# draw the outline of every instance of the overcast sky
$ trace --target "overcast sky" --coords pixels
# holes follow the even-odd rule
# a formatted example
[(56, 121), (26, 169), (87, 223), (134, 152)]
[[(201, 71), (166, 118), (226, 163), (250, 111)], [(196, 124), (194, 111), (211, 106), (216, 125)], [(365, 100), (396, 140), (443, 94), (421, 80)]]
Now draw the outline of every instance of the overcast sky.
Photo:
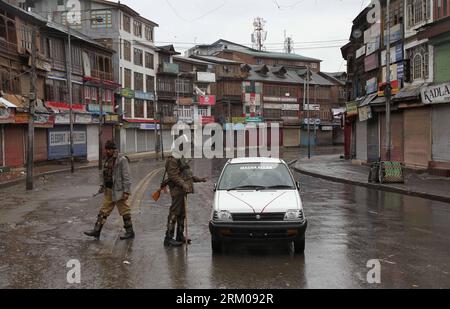
[[(268, 51), (282, 51), (284, 47), (284, 31), (293, 38), (295, 45), (295, 53), (323, 60), (322, 72), (346, 71), (345, 63), (342, 58), (339, 47), (345, 44), (350, 34), (352, 21), (363, 8), (370, 3), (370, 0), (122, 0), (121, 2), (128, 5), (145, 17), (159, 24), (155, 36), (158, 45), (173, 44), (178, 51), (183, 52), (197, 43), (213, 43), (220, 38), (251, 46), (251, 36), (254, 18), (259, 16), (267, 20), (266, 28), (268, 32), (266, 47)], [(311, 42), (323, 41), (318, 43)]]

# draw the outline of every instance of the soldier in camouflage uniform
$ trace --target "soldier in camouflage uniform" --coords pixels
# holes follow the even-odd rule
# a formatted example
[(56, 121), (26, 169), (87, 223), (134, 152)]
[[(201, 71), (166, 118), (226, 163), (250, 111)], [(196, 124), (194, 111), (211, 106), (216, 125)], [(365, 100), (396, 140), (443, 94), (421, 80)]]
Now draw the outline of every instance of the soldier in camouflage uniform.
[[(164, 242), (164, 245), (168, 247), (177, 247), (190, 242), (190, 240), (185, 238), (184, 233), (186, 214), (186, 207), (185, 203), (187, 195), (194, 193), (193, 184), (200, 182), (206, 182), (206, 178), (199, 178), (194, 176), (190, 167), (185, 158), (177, 159), (173, 156), (169, 156), (166, 162), (166, 171), (168, 176), (168, 180), (172, 201), (168, 218), (167, 229)], [(176, 239), (174, 239), (175, 231), (175, 225), (176, 227)]]
[(129, 199), (131, 192), (131, 179), (128, 158), (118, 154), (117, 147), (113, 141), (108, 141), (105, 146), (107, 158), (104, 164), (103, 173), (103, 183), (100, 187), (99, 193), (104, 193), (103, 205), (98, 215), (97, 221), (92, 231), (85, 232), (85, 235), (99, 239), (103, 227), (109, 217), (116, 206), (123, 219), (126, 233), (120, 237), (121, 240), (132, 239), (135, 237), (131, 217), (131, 209)]

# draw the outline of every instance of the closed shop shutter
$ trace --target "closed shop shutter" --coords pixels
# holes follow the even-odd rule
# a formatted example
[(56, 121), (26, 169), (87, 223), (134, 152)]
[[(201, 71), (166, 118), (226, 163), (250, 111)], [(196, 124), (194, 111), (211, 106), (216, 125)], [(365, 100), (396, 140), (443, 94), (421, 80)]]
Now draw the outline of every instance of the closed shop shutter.
[[(57, 127), (48, 130), (48, 160), (54, 160), (65, 159), (70, 158), (70, 126), (55, 126)], [(74, 157), (87, 157), (87, 132), (86, 125), (74, 125), (73, 142)]]
[(404, 131), (405, 139), (404, 143), (405, 157), (405, 163), (407, 166), (420, 167), (428, 167), (429, 163), (431, 160), (431, 122), (430, 124), (431, 116), (430, 114), (431, 108), (421, 108), (419, 109), (404, 110)]
[(366, 161), (367, 161), (367, 148), (368, 150), (367, 143), (367, 121), (362, 122), (358, 121), (356, 124), (356, 156), (357, 160)]
[(4, 131), (5, 137), (4, 135), (5, 153), (5, 162), (7, 167), (20, 167), (24, 165), (25, 155), (24, 133), (25, 131), (23, 126), (17, 125), (9, 125), (5, 127)]
[(99, 158), (99, 126), (97, 125), (88, 125), (87, 128), (87, 160), (90, 161), (97, 161)]
[[(404, 162), (404, 127), (403, 112), (395, 112), (391, 114), (391, 134), (392, 138), (391, 145), (392, 143), (391, 156), (391, 161), (400, 162)], [(386, 124), (386, 118), (384, 114), (380, 116), (381, 138), (381, 146), (380, 148), (382, 161), (386, 160)]]
[(432, 147), (432, 153), (433, 161), (440, 162), (450, 162), (450, 105), (433, 106), (432, 123), (433, 138)]
[(436, 71), (435, 76), (435, 80), (437, 83), (441, 83), (446, 82), (450, 80), (450, 43), (446, 43), (448, 44), (443, 44), (435, 47), (435, 58), (436, 56), (435, 63), (436, 61), (435, 67)]
[(136, 135), (136, 129), (126, 129), (126, 153), (136, 153), (136, 138), (135, 133)]
[(3, 141), (3, 127), (4, 126), (0, 125), (0, 167), (4, 166), (4, 153), (3, 144), (4, 146)]
[(300, 129), (298, 128), (284, 128), (283, 130), (283, 134), (284, 146), (287, 147), (298, 147), (300, 144)]
[(137, 130), (137, 150), (139, 153), (144, 152), (146, 152), (146, 131), (144, 130)]
[(155, 151), (155, 132), (153, 131), (146, 131), (147, 149), (147, 151), (152, 152), (150, 151)]
[(378, 118), (374, 117), (374, 118), (368, 120), (367, 127), (367, 152), (368, 160), (369, 162), (373, 162), (377, 161), (380, 157), (379, 148), (379, 135)]
[(162, 131), (163, 139), (163, 147), (164, 151), (170, 151), (173, 143), (173, 138), (171, 134), (171, 130), (164, 130)]
[(34, 152), (34, 160), (35, 162), (39, 162), (46, 161), (48, 158), (48, 154), (47, 129), (43, 129), (37, 128), (35, 131)]

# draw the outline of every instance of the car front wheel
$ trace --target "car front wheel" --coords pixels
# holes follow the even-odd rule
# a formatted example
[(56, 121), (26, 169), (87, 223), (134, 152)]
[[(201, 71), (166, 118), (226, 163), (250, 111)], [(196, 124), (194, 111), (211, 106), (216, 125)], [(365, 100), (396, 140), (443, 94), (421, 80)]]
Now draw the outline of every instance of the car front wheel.
[(294, 250), (295, 254), (304, 254), (305, 248), (305, 237), (302, 237), (301, 239), (294, 241)]
[(213, 253), (218, 254), (218, 253), (222, 253), (222, 242), (219, 241), (214, 239), (213, 237), (211, 240), (211, 244)]

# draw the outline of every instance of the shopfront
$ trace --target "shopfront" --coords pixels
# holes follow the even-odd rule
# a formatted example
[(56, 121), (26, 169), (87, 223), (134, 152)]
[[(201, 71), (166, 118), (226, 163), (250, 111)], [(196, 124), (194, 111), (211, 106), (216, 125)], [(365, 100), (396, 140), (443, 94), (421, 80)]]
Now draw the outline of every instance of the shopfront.
[(412, 167), (427, 168), (432, 158), (431, 149), (432, 149), (431, 134), (431, 108), (427, 107), (417, 108), (409, 109), (404, 111), (404, 158), (406, 166)]

